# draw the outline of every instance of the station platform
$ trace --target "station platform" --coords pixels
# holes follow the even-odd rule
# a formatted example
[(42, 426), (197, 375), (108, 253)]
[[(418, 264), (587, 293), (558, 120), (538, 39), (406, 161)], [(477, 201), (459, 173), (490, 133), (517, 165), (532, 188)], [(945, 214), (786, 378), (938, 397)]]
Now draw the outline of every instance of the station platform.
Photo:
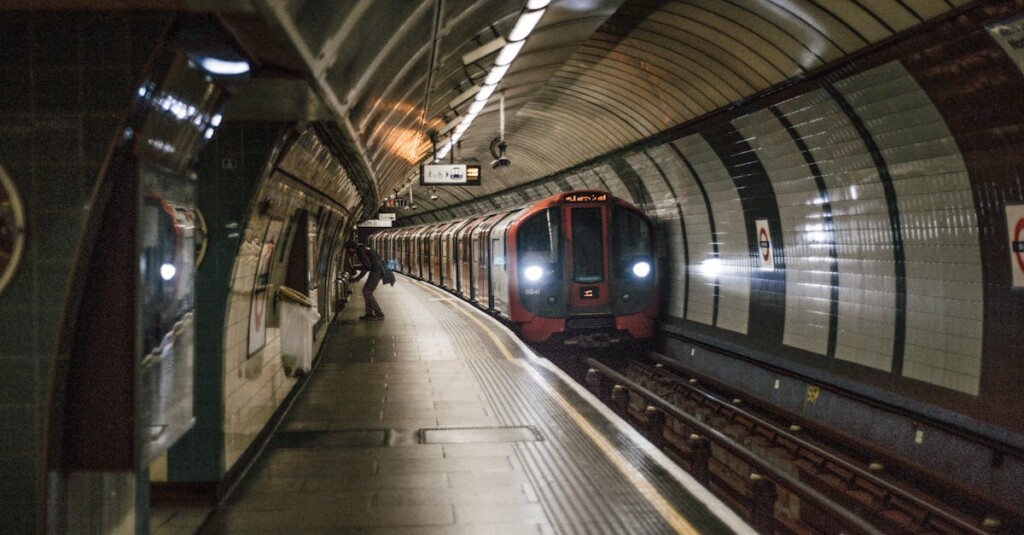
[(619, 533), (755, 533), (744, 522), (558, 368), (537, 356), (501, 323), (467, 303), (433, 286), (401, 276), (393, 287), (381, 286), (375, 293), (387, 317), (382, 321), (359, 321), (363, 304), (358, 285), (347, 308), (327, 335), (318, 362), (259, 457), (222, 506), (203, 525), (201, 533), (427, 533), (432, 534)]

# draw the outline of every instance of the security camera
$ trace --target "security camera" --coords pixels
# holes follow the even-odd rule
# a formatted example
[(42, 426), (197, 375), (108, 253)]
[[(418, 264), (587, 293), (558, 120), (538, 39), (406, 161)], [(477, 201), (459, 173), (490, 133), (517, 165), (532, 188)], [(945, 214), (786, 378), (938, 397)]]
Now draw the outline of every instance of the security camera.
[(491, 164), (492, 168), (496, 169), (510, 166), (510, 161), (506, 154), (508, 144), (500, 137), (493, 139), (490, 145), (490, 152), (496, 159)]

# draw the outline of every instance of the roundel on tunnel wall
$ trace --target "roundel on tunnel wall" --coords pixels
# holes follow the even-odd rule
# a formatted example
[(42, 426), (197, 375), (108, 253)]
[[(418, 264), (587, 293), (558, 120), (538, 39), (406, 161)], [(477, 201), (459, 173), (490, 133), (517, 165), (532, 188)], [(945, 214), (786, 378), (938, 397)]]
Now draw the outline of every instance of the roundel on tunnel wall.
[(0, 166), (0, 294), (12, 279), (22, 257), (25, 244), (25, 226), (24, 209), (13, 183), (4, 169)]
[(763, 219), (761, 220), (756, 220), (757, 250), (758, 264), (761, 269), (775, 269), (774, 252), (767, 220)]
[(1012, 275), (1013, 287), (1018, 288), (1024, 288), (1024, 205), (1007, 205), (1006, 210), (1009, 239), (1009, 244), (1010, 260)]

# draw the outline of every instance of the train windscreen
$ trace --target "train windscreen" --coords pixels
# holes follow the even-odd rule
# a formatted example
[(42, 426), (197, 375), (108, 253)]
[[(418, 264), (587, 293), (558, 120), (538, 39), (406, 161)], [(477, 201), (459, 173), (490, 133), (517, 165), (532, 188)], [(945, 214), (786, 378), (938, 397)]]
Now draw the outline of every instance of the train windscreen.
[(614, 251), (613, 258), (615, 263), (614, 270), (618, 273), (633, 273), (641, 278), (646, 277), (652, 266), (652, 231), (649, 223), (643, 216), (631, 210), (616, 207), (613, 217), (613, 242)]
[(558, 244), (558, 238), (560, 231), (560, 219), (557, 210), (548, 209), (531, 217), (521, 225), (517, 234), (517, 252), (524, 265), (539, 264), (554, 264), (559, 261)]
[(604, 277), (604, 270), (602, 208), (573, 208), (572, 213), (572, 240), (573, 246), (574, 280), (579, 283), (593, 283), (602, 281)]

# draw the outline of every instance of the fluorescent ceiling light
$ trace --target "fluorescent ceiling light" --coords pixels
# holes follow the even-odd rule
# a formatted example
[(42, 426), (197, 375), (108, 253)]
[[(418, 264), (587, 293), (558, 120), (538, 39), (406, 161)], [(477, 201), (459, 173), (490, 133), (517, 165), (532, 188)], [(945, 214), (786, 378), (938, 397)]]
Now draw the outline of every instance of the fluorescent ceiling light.
[(496, 85), (502, 78), (509, 69), (510, 65), (494, 65), (490, 71), (484, 81), (484, 85)]
[(495, 90), (497, 85), (484, 85), (481, 89), (476, 95), (475, 100), (478, 101), (484, 101), (488, 100)]
[(533, 30), (545, 12), (544, 8), (539, 10), (523, 13), (519, 18), (509, 35), (508, 40), (514, 42), (525, 39)]
[(486, 104), (486, 101), (474, 101), (470, 106), (468, 112), (470, 114), (476, 115), (483, 109)]
[(546, 7), (550, 2), (550, 0), (528, 0), (526, 8), (529, 10), (534, 10)]
[(229, 61), (212, 57), (202, 57), (198, 59), (200, 67), (211, 74), (218, 75), (238, 75), (247, 73), (250, 69), (249, 63), (245, 61)]
[(441, 147), (435, 157), (435, 161), (442, 159), (447, 155), (451, 148), (452, 144), (451, 142), (447, 142), (446, 144)]
[(525, 43), (525, 39), (514, 43), (510, 43), (504, 46), (498, 55), (495, 61), (495, 65), (501, 66), (510, 64), (518, 54)]

